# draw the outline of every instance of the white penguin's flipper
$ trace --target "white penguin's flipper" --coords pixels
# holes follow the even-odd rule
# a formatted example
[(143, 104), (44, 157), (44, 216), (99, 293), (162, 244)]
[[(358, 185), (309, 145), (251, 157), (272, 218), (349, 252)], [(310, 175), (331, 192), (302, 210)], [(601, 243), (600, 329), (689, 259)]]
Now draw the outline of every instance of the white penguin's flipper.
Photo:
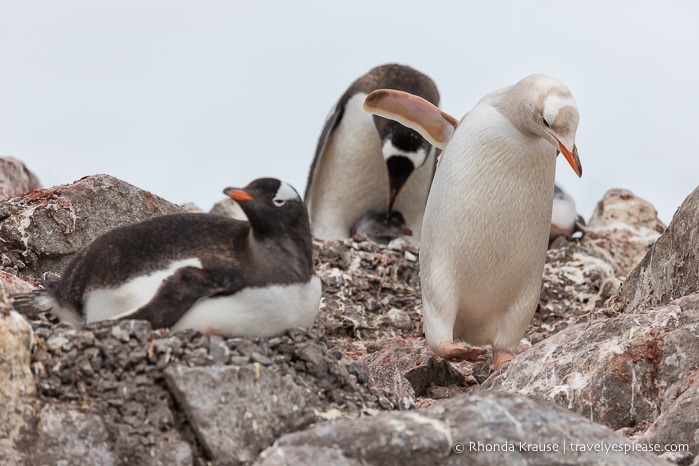
[(394, 120), (416, 131), (434, 146), (442, 150), (451, 137), (459, 121), (434, 105), (422, 98), (402, 91), (386, 89), (380, 89), (370, 93), (365, 99), (364, 108), (370, 113)]

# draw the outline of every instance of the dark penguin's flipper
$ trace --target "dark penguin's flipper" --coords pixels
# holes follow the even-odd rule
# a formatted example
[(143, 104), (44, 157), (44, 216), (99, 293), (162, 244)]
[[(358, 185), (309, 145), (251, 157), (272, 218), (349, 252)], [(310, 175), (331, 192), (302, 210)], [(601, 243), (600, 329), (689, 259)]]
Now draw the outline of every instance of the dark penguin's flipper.
[(186, 267), (178, 270), (171, 276), (164, 280), (153, 298), (145, 305), (126, 317), (132, 319), (149, 320), (154, 328), (172, 328), (182, 316), (200, 299), (220, 295), (230, 295), (242, 289), (244, 285), (243, 281), (239, 276), (235, 276), (228, 272), (224, 273), (213, 270), (205, 270), (193, 267)]
[(304, 199), (307, 203), (309, 199), (309, 194), (315, 176), (316, 168), (320, 166), (322, 157), (330, 140), (332, 133), (339, 124), (342, 119), (344, 107), (337, 104), (333, 110), (326, 119), (321, 134), (317, 143), (316, 151), (308, 174), (307, 183), (304, 195)]

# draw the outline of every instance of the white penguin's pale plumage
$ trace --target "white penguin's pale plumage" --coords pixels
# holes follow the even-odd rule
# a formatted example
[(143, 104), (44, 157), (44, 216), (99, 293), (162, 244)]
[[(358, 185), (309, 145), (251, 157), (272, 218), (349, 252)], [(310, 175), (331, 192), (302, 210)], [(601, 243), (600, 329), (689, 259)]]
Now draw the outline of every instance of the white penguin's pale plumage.
[(579, 116), (573, 97), (565, 85), (556, 79), (542, 75), (532, 75), (512, 86), (488, 94), (453, 128), (454, 120), (421, 99), (393, 91), (382, 90), (368, 95), (365, 106), (369, 111), (399, 118), (444, 149), (434, 179), (425, 212), (422, 233), (420, 260), (424, 308), (424, 328), (428, 344), (442, 357), (453, 360), (484, 360), (484, 349), (454, 342), (458, 339), (474, 345), (492, 345), (495, 370), (511, 360), (537, 306), (551, 221), (556, 155), (561, 151), (579, 177), (582, 171), (575, 144), (575, 137)]
[(322, 239), (341, 239), (350, 237), (350, 229), (366, 213), (385, 212), (388, 219), (394, 208), (403, 215), (407, 228), (413, 232), (412, 241), (419, 241), (423, 214), (435, 167), (435, 149), (416, 132), (392, 121), (373, 116), (364, 110), (363, 103), (368, 93), (376, 89), (386, 88), (402, 90), (420, 95), (436, 105), (440, 102), (436, 86), (429, 77), (407, 66), (390, 64), (377, 67), (355, 81), (345, 92), (327, 118), (317, 146), (314, 160), (309, 175), (304, 201), (308, 209), (313, 236)]

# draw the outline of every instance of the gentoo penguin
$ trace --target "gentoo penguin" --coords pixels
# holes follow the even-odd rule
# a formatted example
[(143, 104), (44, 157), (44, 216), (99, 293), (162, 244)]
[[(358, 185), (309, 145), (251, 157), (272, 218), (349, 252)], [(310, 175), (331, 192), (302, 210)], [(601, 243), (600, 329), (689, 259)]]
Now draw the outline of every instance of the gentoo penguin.
[(573, 236), (574, 232), (579, 231), (585, 223), (583, 218), (577, 214), (575, 202), (572, 196), (556, 183), (554, 189), (551, 224), (550, 229), (549, 242), (559, 236), (564, 236), (570, 240)]
[(316, 148), (315, 157), (310, 170), (304, 199), (308, 209), (313, 236), (322, 239), (341, 239), (350, 237), (350, 228), (367, 212), (386, 212), (388, 218), (394, 208), (402, 213), (407, 227), (413, 232), (413, 241), (419, 241), (423, 214), (435, 166), (435, 149), (416, 132), (394, 121), (370, 115), (363, 108), (363, 102), (369, 92), (383, 88), (402, 90), (422, 97), (435, 105), (439, 104), (439, 93), (433, 81), (423, 74), (407, 66), (388, 64), (373, 69), (353, 83), (341, 97), (327, 118)]
[(412, 236), (412, 231), (406, 227), (403, 215), (398, 210), (394, 210), (387, 216), (385, 212), (368, 212), (358, 219), (352, 226), (350, 230), (350, 236), (354, 237), (355, 234), (366, 238), (376, 243), (383, 244), (387, 244), (393, 240), (403, 236)]
[(291, 186), (276, 179), (264, 178), (253, 181), (244, 189), (227, 188), (224, 192), (239, 203), (250, 222), (209, 214), (187, 213), (167, 215), (110, 230), (77, 253), (59, 280), (42, 290), (14, 299), (19, 307), (29, 304), (43, 311), (50, 310), (62, 320), (76, 323), (125, 318), (150, 320), (154, 328), (194, 329), (223, 336), (269, 336), (279, 334), (292, 327), (312, 325), (319, 309), (322, 285), (313, 268), (311, 236), (307, 213), (300, 197)]
[(564, 84), (554, 78), (542, 75), (532, 75), (514, 85), (488, 94), (454, 127), (455, 120), (424, 100), (411, 95), (390, 90), (380, 90), (367, 96), (366, 106), (369, 111), (407, 123), (444, 150), (434, 178), (424, 217), (420, 256), (421, 278), (424, 308), (424, 326), (427, 342), (438, 355), (449, 360), (484, 360), (483, 348), (455, 343), (455, 338), (476, 345), (491, 344), (493, 351), (493, 369), (497, 370), (512, 359), (538, 303), (551, 219), (556, 157), (560, 151), (579, 177), (582, 172), (575, 141), (579, 115), (573, 96)]

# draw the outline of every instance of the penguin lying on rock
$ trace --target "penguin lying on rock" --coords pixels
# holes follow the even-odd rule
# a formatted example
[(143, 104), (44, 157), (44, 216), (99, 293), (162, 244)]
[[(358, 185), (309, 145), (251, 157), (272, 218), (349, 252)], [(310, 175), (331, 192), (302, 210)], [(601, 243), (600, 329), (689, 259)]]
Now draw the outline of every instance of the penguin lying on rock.
[(273, 336), (295, 326), (312, 326), (319, 309), (322, 285), (313, 268), (311, 236), (307, 213), (300, 197), (291, 186), (276, 179), (264, 178), (253, 181), (244, 189), (227, 188), (224, 192), (239, 203), (249, 221), (243, 221), (210, 214), (188, 213), (166, 215), (110, 230), (77, 253), (57, 282), (47, 284), (45, 289), (14, 297), (15, 308), (30, 306), (40, 311), (50, 311), (61, 319), (75, 324), (112, 319), (144, 319), (150, 321), (154, 328), (168, 327), (174, 330), (189, 328), (223, 336)]
[(434, 145), (444, 150), (437, 168), (424, 215), (420, 255), (420, 272), (424, 306), (424, 326), (427, 342), (438, 355), (449, 360), (483, 361), (485, 350), (455, 342), (456, 338), (475, 345), (491, 344), (493, 351), (493, 369), (497, 370), (512, 359), (538, 303), (552, 216), (556, 155), (562, 153), (577, 175), (581, 176), (582, 170), (575, 142), (579, 116), (572, 94), (562, 82), (544, 75), (531, 75), (512, 86), (489, 93), (459, 122), (420, 97), (393, 90), (376, 90), (367, 97), (365, 107), (372, 113), (396, 120), (418, 131)]

